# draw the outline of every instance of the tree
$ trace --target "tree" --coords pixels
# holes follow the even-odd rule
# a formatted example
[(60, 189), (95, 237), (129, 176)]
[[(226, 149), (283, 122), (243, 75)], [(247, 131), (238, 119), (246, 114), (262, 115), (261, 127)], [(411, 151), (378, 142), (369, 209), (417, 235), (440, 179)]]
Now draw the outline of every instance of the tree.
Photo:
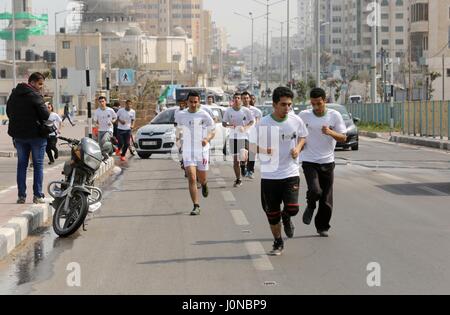
[(433, 97), (433, 91), (434, 93), (435, 89), (433, 89), (433, 82), (437, 79), (442, 76), (441, 73), (437, 72), (430, 72), (428, 74), (430, 78), (430, 82), (428, 85), (428, 92), (427, 90), (428, 96), (428, 100), (431, 100)]
[(299, 100), (303, 102), (306, 101), (307, 97), (308, 87), (306, 82), (302, 80), (297, 82), (294, 88), (296, 90)]

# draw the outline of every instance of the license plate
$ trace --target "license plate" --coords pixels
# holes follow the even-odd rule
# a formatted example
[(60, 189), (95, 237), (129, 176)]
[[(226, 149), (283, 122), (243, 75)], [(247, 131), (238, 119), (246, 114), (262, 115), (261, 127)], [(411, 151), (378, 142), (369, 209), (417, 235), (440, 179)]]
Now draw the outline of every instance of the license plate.
[(144, 141), (141, 143), (145, 146), (153, 146), (157, 145), (157, 141)]

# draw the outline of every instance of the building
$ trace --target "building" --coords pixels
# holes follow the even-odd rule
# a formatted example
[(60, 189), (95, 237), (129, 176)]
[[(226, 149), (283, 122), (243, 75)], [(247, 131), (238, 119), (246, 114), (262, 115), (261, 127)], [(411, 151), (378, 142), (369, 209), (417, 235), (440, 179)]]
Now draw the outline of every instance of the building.
[[(411, 16), (411, 61), (416, 68), (422, 69), (422, 86), (426, 81), (424, 78), (425, 74), (436, 72), (442, 75), (440, 78), (433, 82), (433, 87), (434, 91), (432, 96), (434, 100), (450, 100), (450, 88), (445, 88), (450, 79), (450, 45), (449, 41), (450, 35), (450, 21), (449, 16), (450, 0), (431, 1), (425, 0), (411, 0), (411, 6), (410, 10)], [(415, 88), (416, 82), (411, 82), (410, 88)]]

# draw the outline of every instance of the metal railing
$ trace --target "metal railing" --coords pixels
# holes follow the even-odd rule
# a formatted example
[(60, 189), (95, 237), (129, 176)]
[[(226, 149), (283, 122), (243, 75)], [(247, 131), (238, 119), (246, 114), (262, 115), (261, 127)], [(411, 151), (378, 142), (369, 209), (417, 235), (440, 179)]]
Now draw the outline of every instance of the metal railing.
[(373, 124), (379, 124), (390, 125), (391, 114), (394, 120), (394, 126), (401, 126), (402, 133), (406, 135), (410, 135), (422, 137), (429, 137), (449, 140), (450, 132), (450, 101), (416, 101), (414, 102), (395, 103), (392, 111), (389, 103), (365, 104), (346, 104), (348, 110), (354, 117), (358, 117), (362, 123)]

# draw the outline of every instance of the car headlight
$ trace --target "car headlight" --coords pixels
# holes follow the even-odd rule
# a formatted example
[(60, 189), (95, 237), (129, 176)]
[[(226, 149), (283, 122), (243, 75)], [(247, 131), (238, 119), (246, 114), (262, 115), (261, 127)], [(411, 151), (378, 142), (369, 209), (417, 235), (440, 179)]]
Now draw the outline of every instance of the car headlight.
[(358, 128), (354, 125), (347, 128), (347, 133), (355, 133), (357, 129)]

